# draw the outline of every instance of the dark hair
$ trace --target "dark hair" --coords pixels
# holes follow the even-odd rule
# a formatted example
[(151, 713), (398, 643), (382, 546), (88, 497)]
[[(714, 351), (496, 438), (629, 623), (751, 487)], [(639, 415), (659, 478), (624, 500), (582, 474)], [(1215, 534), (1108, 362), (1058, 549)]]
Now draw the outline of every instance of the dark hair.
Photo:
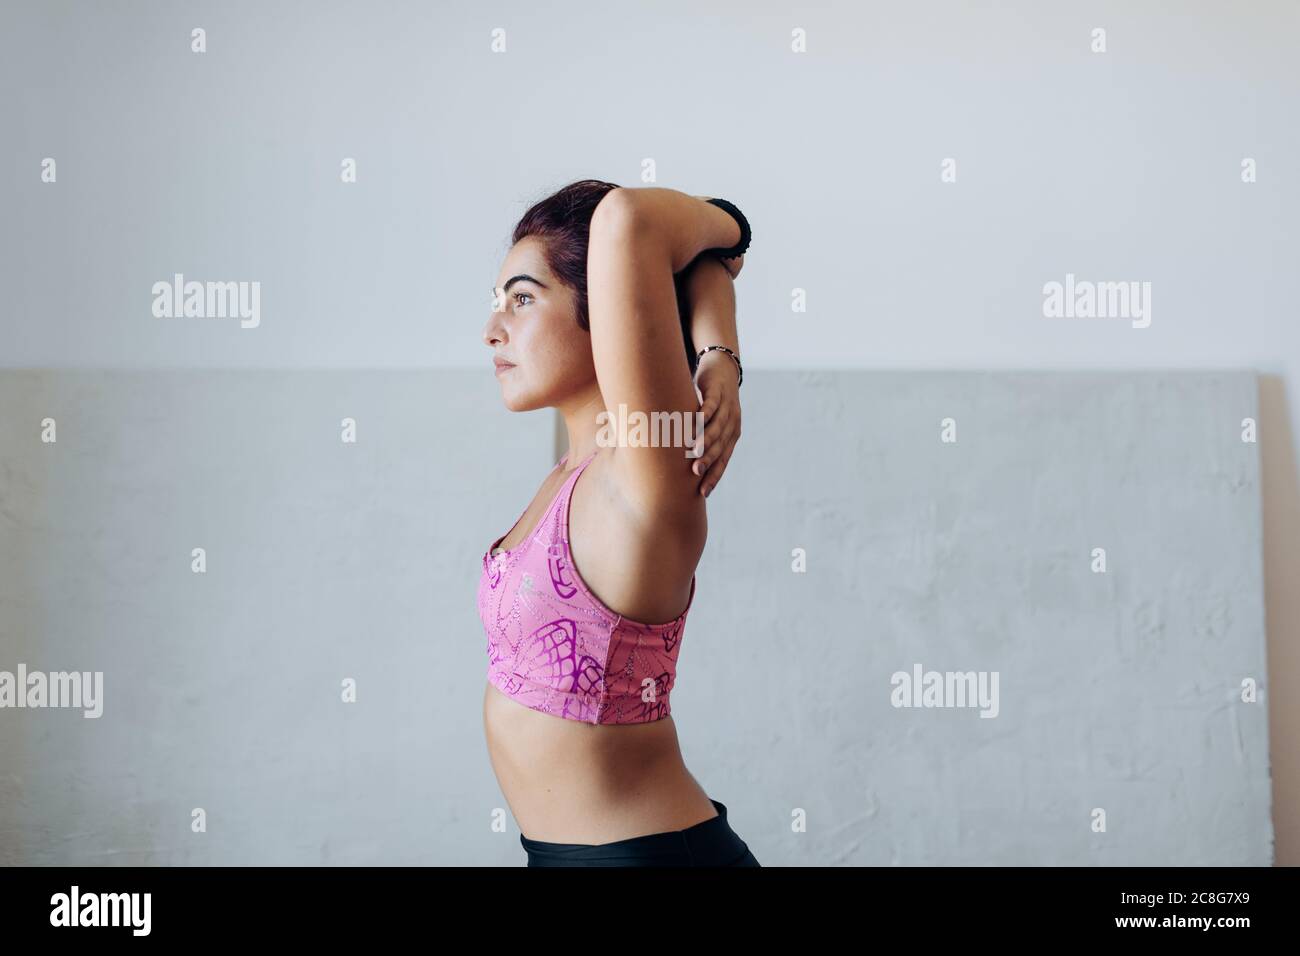
[[(531, 235), (542, 240), (547, 265), (559, 279), (574, 290), (577, 304), (576, 315), (577, 324), (585, 331), (590, 331), (588, 299), (587, 264), (591, 220), (597, 204), (618, 184), (591, 179), (573, 182), (531, 206), (515, 226), (511, 239), (512, 245)], [(693, 376), (696, 366), (695, 353), (689, 331), (689, 319), (683, 281), (690, 268), (674, 275), (678, 309), (688, 365)]]

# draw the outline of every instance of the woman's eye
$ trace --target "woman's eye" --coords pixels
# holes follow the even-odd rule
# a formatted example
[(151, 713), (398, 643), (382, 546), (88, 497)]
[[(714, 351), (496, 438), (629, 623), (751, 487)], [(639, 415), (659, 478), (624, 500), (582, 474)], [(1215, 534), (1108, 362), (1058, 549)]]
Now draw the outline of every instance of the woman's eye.
[(516, 292), (514, 295), (516, 302), (519, 302), (521, 297), (528, 297), (531, 301), (532, 297), (529, 293), (523, 292)]

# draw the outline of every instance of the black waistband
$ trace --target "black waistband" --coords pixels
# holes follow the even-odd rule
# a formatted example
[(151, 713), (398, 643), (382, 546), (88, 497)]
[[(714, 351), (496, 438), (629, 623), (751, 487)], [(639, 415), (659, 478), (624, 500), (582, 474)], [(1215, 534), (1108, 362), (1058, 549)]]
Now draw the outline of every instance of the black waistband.
[(644, 835), (602, 844), (564, 844), (533, 840), (520, 835), (521, 844), (527, 852), (529, 865), (727, 865), (747, 852), (747, 848), (728, 824), (725, 804), (711, 799), (718, 816), (684, 829)]

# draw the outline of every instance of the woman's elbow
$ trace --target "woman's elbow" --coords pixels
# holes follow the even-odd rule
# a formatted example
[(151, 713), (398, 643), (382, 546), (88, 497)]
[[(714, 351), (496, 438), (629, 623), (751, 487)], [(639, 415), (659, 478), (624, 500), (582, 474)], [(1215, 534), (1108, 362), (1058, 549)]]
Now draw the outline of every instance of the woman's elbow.
[(593, 237), (598, 233), (603, 235), (631, 233), (643, 228), (648, 222), (643, 203), (640, 202), (636, 190), (620, 187), (611, 190), (599, 201), (593, 212), (590, 228)]

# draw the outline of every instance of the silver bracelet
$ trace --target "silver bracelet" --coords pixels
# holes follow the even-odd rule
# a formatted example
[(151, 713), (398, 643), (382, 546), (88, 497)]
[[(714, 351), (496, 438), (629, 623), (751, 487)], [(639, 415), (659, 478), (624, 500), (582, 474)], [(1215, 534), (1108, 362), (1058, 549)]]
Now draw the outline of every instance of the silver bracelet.
[(737, 366), (739, 375), (738, 380), (738, 389), (743, 381), (743, 368), (740, 360), (737, 354), (728, 347), (720, 345), (712, 345), (700, 350), (697, 354), (697, 371), (698, 369), (698, 361), (706, 354), (711, 351), (717, 350), (725, 352), (732, 357)]

